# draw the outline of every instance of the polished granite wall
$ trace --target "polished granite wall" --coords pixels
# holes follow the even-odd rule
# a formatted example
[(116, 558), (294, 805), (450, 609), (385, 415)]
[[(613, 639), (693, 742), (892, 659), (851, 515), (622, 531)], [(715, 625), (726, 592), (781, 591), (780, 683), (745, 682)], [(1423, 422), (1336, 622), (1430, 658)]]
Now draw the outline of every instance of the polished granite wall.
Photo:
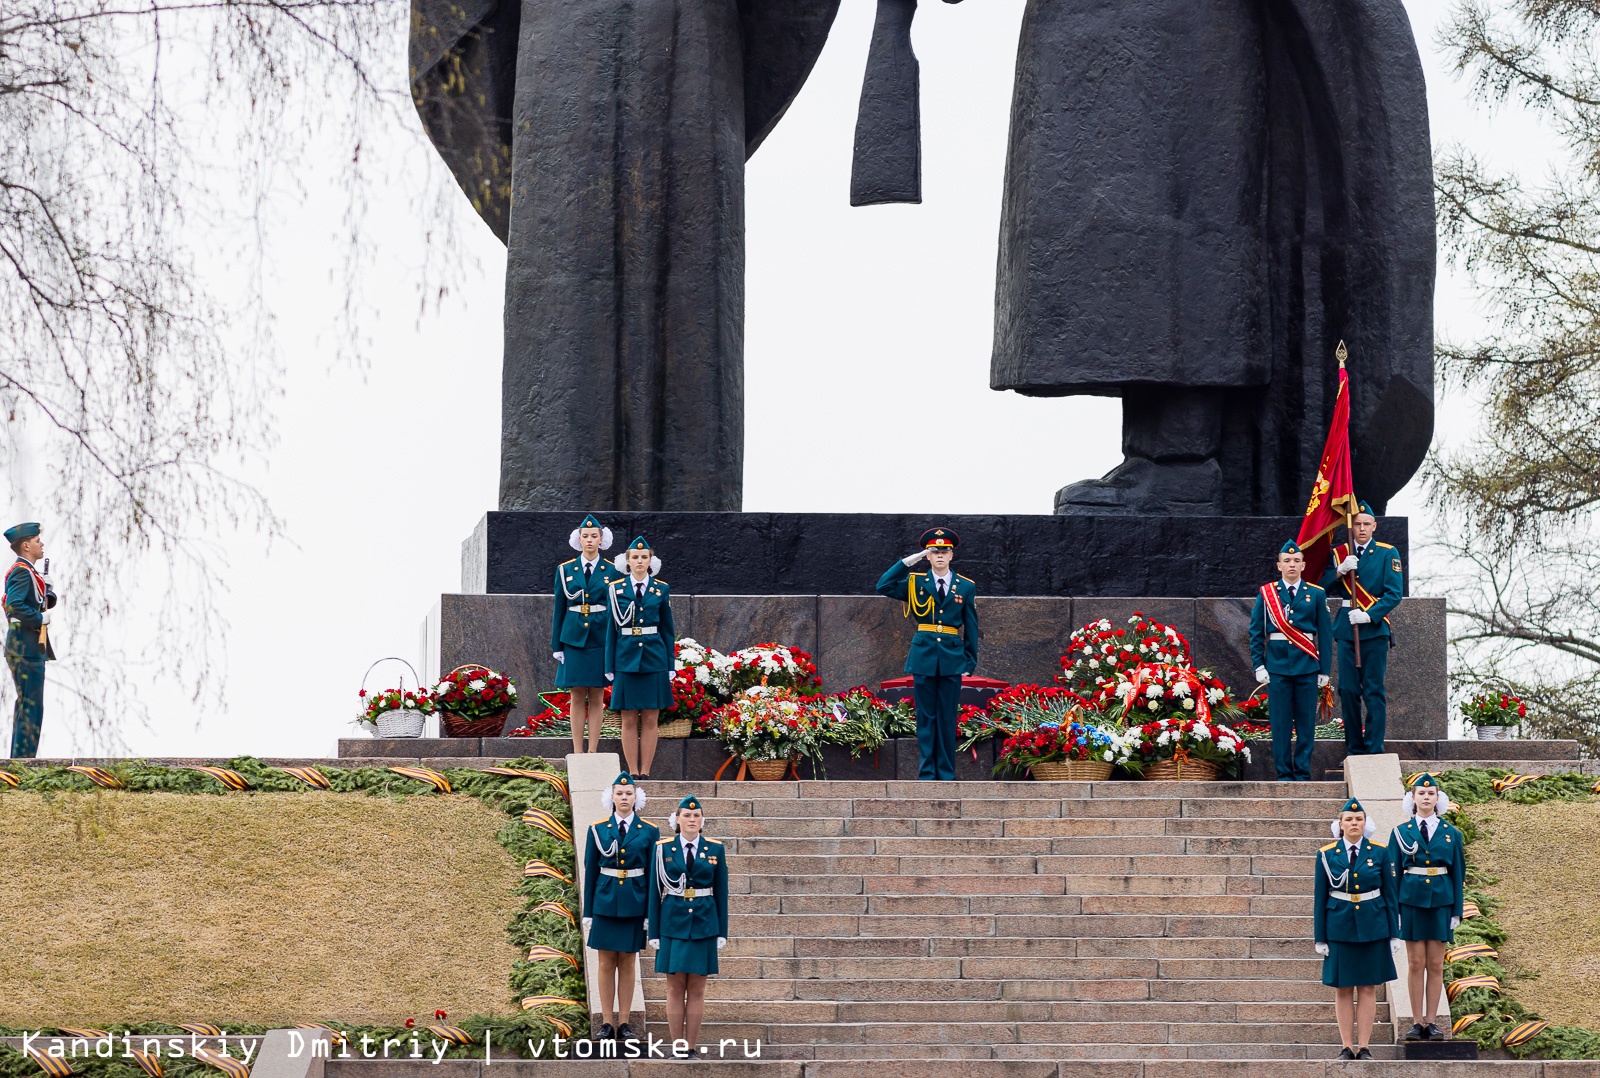
[[(677, 633), (725, 651), (768, 640), (786, 643), (813, 653), (828, 690), (840, 690), (901, 676), (912, 625), (899, 602), (875, 596), (801, 595), (742, 596), (674, 595), (673, 612)], [(1190, 639), (1197, 664), (1211, 668), (1242, 695), (1255, 687), (1247, 648), (1251, 599), (1199, 598), (1076, 598), (991, 596), (978, 599), (983, 634), (978, 673), (1012, 682), (1049, 682), (1059, 670), (1059, 657), (1074, 628), (1103, 616), (1121, 623), (1136, 610), (1178, 628)], [(429, 616), (422, 632), (426, 672), (434, 676), (468, 661), (509, 672), (525, 693), (552, 688), (556, 672), (550, 644), (552, 598), (546, 594), (445, 594)], [(1397, 643), (1388, 666), (1389, 739), (1426, 740), (1448, 738), (1444, 600), (1408, 597), (1390, 618)]]

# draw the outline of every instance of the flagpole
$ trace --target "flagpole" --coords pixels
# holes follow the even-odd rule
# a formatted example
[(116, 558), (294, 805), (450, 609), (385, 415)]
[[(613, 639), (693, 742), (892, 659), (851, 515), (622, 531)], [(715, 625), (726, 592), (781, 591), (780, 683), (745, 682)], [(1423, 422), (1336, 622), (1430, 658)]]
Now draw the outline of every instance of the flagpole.
[[(1354, 665), (1358, 670), (1362, 665), (1361, 645), (1359, 624), (1349, 621), (1353, 637), (1353, 649)], [(1354, 553), (1353, 528), (1353, 515), (1349, 499), (1345, 503), (1345, 511), (1347, 535), (1347, 542)], [(1344, 341), (1340, 339), (1336, 352), (1340, 371), (1345, 370), (1348, 353)], [(1355, 608), (1355, 588), (1346, 586), (1348, 597), (1345, 602)]]

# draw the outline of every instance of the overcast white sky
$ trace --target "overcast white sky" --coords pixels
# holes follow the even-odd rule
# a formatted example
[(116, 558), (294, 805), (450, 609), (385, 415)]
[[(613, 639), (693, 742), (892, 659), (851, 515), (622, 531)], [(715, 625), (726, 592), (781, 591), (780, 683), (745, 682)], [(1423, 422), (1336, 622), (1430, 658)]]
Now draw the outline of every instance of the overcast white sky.
[[(845, 0), (827, 48), (804, 91), (748, 169), (747, 431), (745, 505), (747, 510), (1045, 514), (1058, 486), (1105, 472), (1119, 460), (1119, 405), (1096, 398), (1032, 399), (988, 390), (995, 255), (1014, 53), (1024, 0), (922, 4), (914, 40), (923, 67), (924, 204), (851, 210), (848, 183), (854, 120), (875, 0)], [(286, 523), (287, 539), (267, 549), (256, 536), (228, 542), (227, 711), (199, 710), (171, 696), (154, 670), (128, 671), (155, 708), (154, 723), (122, 730), (129, 750), (142, 755), (322, 755), (346, 735), (362, 673), (373, 659), (394, 654), (418, 661), (420, 623), (440, 592), (459, 590), (459, 545), (497, 496), (503, 249), (460, 198), (449, 203), (454, 222), (418, 221), (416, 191), (444, 177), (443, 164), (401, 130), (365, 140), (392, 156), (365, 227), (376, 252), (363, 282), (371, 339), (362, 364), (336, 356), (343, 199), (309, 147), (303, 193), (284, 199), (271, 223), (269, 298), (288, 367), (275, 417), (281, 443), (252, 476)], [(1543, 131), (1516, 116), (1488, 119), (1443, 66), (1434, 35), (1449, 6), (1440, 0), (1409, 0), (1408, 6), (1427, 72), (1435, 145), (1466, 141), (1494, 160), (1538, 163), (1550, 154)], [(941, 455), (944, 478), (935, 484), (892, 408), (918, 388), (932, 386), (960, 404), (983, 444), (971, 452)], [(465, 241), (443, 276), (451, 291), (439, 309), (418, 316), (424, 257), (424, 233), (452, 223)], [(1442, 266), (1436, 318), (1440, 333), (1468, 339), (1482, 324), (1470, 290)], [(88, 747), (52, 699), (39, 754), (54, 757)], [(1471, 405), (1451, 401), (1439, 427), (1457, 437), (1471, 428)], [(1409, 488), (1390, 511), (1420, 513), (1419, 499)], [(70, 601), (58, 637), (70, 648)], [(58, 560), (88, 553), (53, 549)]]

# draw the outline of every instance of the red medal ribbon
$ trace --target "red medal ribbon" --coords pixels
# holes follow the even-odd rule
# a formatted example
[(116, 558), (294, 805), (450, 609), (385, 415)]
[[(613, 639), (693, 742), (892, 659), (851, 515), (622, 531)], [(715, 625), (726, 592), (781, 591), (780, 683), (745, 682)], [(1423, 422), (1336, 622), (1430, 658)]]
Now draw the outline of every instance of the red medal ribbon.
[(38, 604), (42, 613), (44, 608), (46, 593), (46, 587), (44, 579), (37, 571), (32, 564), (24, 559), (19, 558), (9, 570), (7, 575), (19, 567), (24, 568), (29, 574), (33, 582)]

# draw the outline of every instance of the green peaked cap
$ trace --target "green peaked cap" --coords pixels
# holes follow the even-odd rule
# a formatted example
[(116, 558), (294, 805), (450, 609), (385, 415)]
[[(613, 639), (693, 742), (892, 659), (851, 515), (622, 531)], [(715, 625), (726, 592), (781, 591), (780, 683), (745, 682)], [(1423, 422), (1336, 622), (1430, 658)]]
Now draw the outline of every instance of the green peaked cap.
[(1413, 789), (1423, 787), (1439, 788), (1438, 784), (1431, 774), (1424, 772), (1412, 783)]
[(1371, 516), (1375, 519), (1376, 515), (1369, 503), (1365, 501), (1359, 501), (1357, 508), (1357, 514), (1363, 514)]
[(612, 786), (632, 786), (636, 785), (630, 774), (625, 771), (617, 776), (613, 781)]

